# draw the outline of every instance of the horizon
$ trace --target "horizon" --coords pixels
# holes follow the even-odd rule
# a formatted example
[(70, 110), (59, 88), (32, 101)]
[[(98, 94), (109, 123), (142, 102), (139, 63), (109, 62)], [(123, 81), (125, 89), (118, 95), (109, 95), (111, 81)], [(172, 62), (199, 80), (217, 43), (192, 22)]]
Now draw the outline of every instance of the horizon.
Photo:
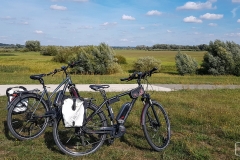
[(222, 41), (232, 41), (240, 45), (240, 0), (209, 0), (192, 1), (184, 0), (161, 0), (153, 0), (149, 1), (145, 0), (106, 0), (102, 1), (98, 0), (47, 0), (43, 1), (31, 0), (12, 0), (10, 1), (2, 1), (0, 7), (1, 11), (0, 20), (0, 43), (9, 44), (24, 44), (29, 40), (38, 40), (44, 46), (50, 45), (63, 46), (94, 45), (98, 45), (103, 42), (111, 46), (130, 46), (130, 47), (143, 45), (148, 46), (152, 46), (156, 44), (166, 44), (187, 45), (194, 46), (202, 44), (209, 44), (209, 42), (218, 39)]

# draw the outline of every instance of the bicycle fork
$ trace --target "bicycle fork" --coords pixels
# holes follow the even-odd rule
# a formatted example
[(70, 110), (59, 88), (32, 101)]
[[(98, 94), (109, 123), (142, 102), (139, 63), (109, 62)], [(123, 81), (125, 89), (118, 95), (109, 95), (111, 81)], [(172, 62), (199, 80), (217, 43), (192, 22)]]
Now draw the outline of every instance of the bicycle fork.
[(145, 108), (150, 106), (152, 110), (153, 116), (150, 115), (148, 110), (145, 112), (147, 112), (146, 115), (148, 117), (145, 117), (145, 122), (146, 120), (146, 119), (150, 122), (150, 126), (156, 129), (157, 128), (161, 126), (161, 124), (156, 112), (151, 99), (149, 94), (145, 94), (141, 99), (142, 102), (144, 106), (142, 110), (140, 122), (141, 125), (145, 125), (143, 121), (144, 117), (144, 113), (143, 113), (145, 109)]

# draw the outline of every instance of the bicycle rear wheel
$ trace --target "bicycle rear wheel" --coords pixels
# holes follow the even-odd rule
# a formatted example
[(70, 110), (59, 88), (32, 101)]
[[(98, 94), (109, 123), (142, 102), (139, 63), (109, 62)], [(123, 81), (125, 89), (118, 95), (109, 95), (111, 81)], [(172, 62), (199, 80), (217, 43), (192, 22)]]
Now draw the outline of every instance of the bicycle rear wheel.
[(145, 136), (149, 144), (154, 150), (159, 151), (163, 150), (169, 143), (170, 139), (170, 123), (167, 115), (165, 111), (162, 106), (158, 103), (154, 101), (153, 100), (152, 105), (147, 104), (143, 110), (142, 125), (144, 133)]
[[(96, 115), (94, 115), (91, 119), (85, 126), (79, 127), (65, 127), (63, 121), (62, 116), (58, 119), (59, 120), (55, 119), (53, 129), (53, 134), (54, 140), (56, 144), (63, 153), (73, 156), (80, 156), (87, 155), (94, 152), (101, 147), (104, 142), (106, 138), (106, 134), (104, 134), (94, 133), (94, 131), (98, 130), (102, 127), (106, 127), (107, 125), (107, 121), (105, 116), (103, 112), (99, 111)], [(92, 105), (87, 107), (87, 109), (85, 109), (85, 113), (86, 117), (89, 117), (93, 112), (97, 110), (97, 108), (92, 104)], [(93, 133), (88, 133), (84, 132), (87, 130), (92, 132)]]
[(44, 131), (47, 126), (48, 122), (48, 118), (41, 117), (49, 110), (49, 109), (45, 101), (44, 100), (40, 100), (40, 98), (37, 94), (29, 93), (30, 94), (25, 94), (20, 97), (18, 97), (8, 105), (7, 123), (9, 130), (15, 138), (19, 139), (20, 140), (28, 140), (33, 139), (41, 135)]

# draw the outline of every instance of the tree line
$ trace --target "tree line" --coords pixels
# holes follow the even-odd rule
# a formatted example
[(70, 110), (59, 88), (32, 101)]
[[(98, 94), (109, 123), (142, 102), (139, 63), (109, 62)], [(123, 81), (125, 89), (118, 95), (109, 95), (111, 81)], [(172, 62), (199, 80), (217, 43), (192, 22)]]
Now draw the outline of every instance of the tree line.
[(148, 47), (150, 46), (140, 45), (136, 46), (135, 49), (140, 50), (154, 50), (152, 51), (157, 50), (177, 50), (194, 51), (207, 51), (208, 45), (206, 44), (194, 45), (190, 46), (192, 45), (184, 45), (168, 44), (155, 44), (155, 45)]

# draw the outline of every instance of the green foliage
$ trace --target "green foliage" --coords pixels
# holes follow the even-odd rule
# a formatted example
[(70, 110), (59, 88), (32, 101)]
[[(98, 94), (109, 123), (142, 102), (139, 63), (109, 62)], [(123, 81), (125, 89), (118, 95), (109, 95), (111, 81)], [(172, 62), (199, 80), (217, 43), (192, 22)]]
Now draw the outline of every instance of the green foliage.
[(80, 46), (61, 49), (58, 53), (53, 59), (53, 61), (64, 63), (70, 62), (73, 61), (81, 61), (78, 66), (74, 67), (71, 71), (75, 73), (86, 74), (110, 74), (122, 72), (121, 66), (117, 63), (117, 58), (115, 58), (115, 53), (113, 49), (104, 43), (102, 43), (98, 46), (92, 46), (80, 47)]
[(25, 43), (25, 47), (30, 51), (40, 51), (41, 48), (40, 41), (35, 40), (37, 41), (31, 40), (30, 41), (26, 41)]
[(63, 48), (61, 49), (57, 52), (57, 53), (52, 59), (53, 61), (63, 63), (68, 63), (70, 58), (74, 53), (72, 49), (70, 48)]
[(116, 60), (117, 58), (117, 63), (120, 64), (127, 64), (126, 58), (124, 56), (120, 55), (115, 55)]
[(86, 73), (91, 74), (111, 74), (119, 72), (122, 72), (121, 66), (117, 63), (117, 59), (113, 56), (115, 56), (115, 53), (113, 49), (104, 43), (99, 44), (101, 45), (95, 46), (88, 46), (81, 49), (76, 55), (77, 56), (71, 60), (80, 60), (82, 63), (79, 64), (78, 67), (75, 68), (75, 72), (86, 74)]
[(233, 74), (239, 76), (240, 76), (240, 61), (239, 63), (240, 57), (240, 46), (233, 42), (227, 42), (225, 43), (219, 40), (215, 40), (213, 43), (212, 40), (209, 44), (208, 51), (209, 52), (205, 54), (204, 57), (202, 65), (202, 69), (206, 74), (219, 75), (228, 75)]
[(41, 55), (48, 56), (53, 56), (57, 55), (58, 51), (56, 46), (50, 46), (50, 45), (46, 47), (42, 47), (42, 49), (40, 53)]
[(184, 53), (182, 53), (179, 51), (175, 58), (177, 70), (180, 75), (191, 74), (196, 74), (196, 72), (198, 68), (198, 64), (195, 59), (192, 58), (188, 55)]
[(148, 56), (146, 57), (140, 57), (135, 63), (134, 61), (133, 68), (134, 70), (139, 71), (148, 71), (155, 67), (157, 67), (160, 71), (161, 66), (161, 62), (153, 57)]

